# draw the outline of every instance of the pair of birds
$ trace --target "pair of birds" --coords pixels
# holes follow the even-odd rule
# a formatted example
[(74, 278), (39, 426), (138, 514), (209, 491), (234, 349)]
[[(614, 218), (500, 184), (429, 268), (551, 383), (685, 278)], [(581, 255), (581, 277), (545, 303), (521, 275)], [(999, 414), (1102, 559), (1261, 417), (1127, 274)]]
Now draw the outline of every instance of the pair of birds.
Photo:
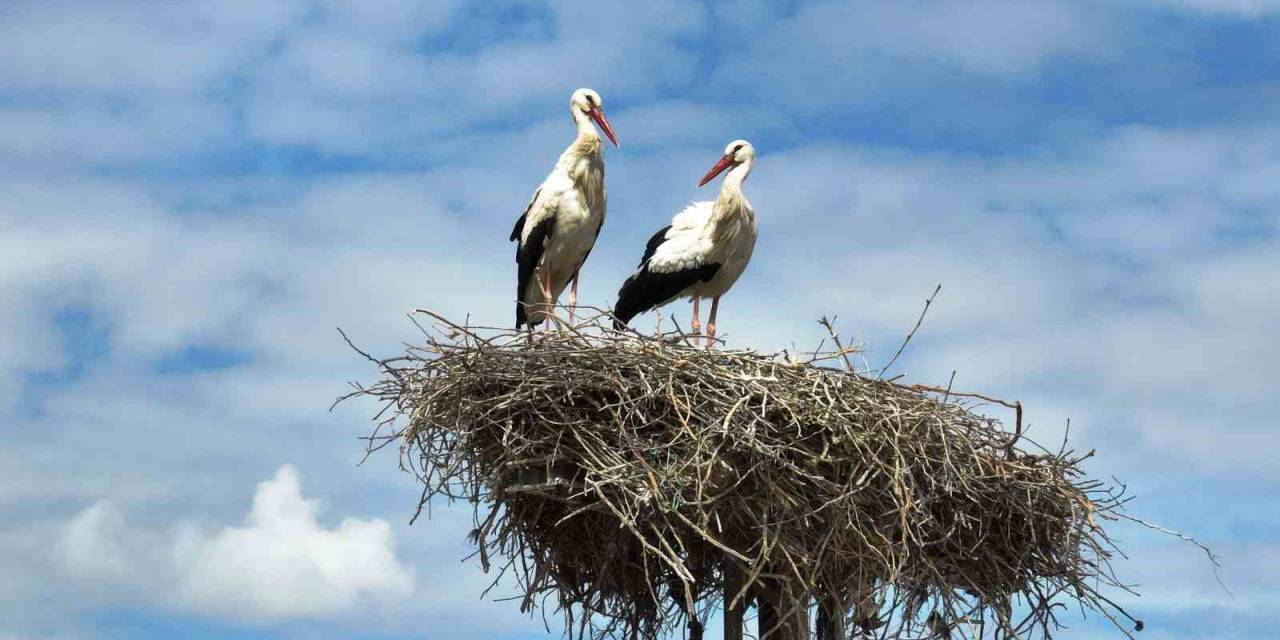
[[(717, 200), (692, 203), (649, 239), (637, 270), (622, 284), (613, 311), (615, 327), (622, 328), (635, 316), (683, 297), (693, 300), (692, 331), (695, 336), (701, 335), (699, 304), (704, 297), (712, 300), (706, 331), (706, 345), (709, 350), (714, 342), (719, 301), (743, 273), (754, 249), (757, 227), (754, 212), (741, 189), (755, 162), (755, 149), (745, 140), (735, 140), (726, 147), (723, 155), (699, 183), (699, 188), (727, 170)], [(535, 326), (550, 319), (562, 291), (570, 285), (569, 311), (576, 306), (580, 272), (601, 230), (606, 212), (603, 143), (596, 129), (597, 125), (616, 147), (618, 140), (604, 113), (599, 94), (588, 88), (573, 92), (569, 106), (578, 134), (535, 193), (513, 229), (509, 239), (516, 242), (517, 281), (516, 328)]]

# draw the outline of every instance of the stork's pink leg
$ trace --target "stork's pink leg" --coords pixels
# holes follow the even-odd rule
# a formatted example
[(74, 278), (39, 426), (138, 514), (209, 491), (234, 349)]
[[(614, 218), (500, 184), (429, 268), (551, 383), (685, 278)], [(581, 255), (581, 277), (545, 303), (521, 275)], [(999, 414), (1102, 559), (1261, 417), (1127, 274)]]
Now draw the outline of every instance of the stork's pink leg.
[(701, 334), (701, 327), (699, 305), (700, 301), (700, 297), (696, 296), (693, 299), (693, 313), (691, 325), (692, 334), (695, 338)]
[(720, 296), (714, 296), (708, 322), (706, 326), (707, 330), (707, 339), (706, 348), (709, 350), (713, 347), (716, 330), (716, 320)]
[(572, 283), (569, 304), (569, 308), (570, 324), (574, 324), (575, 320), (574, 311), (576, 307), (578, 294), (577, 295), (578, 288), (580, 269), (575, 271), (572, 278)]

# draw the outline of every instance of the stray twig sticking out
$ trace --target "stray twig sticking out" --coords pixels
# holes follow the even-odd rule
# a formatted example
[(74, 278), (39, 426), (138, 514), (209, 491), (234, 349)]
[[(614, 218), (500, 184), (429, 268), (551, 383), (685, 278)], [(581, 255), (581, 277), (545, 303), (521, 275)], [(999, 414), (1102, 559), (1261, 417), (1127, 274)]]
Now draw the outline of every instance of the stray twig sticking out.
[(855, 373), (855, 368), (848, 356), (849, 350), (844, 347), (841, 343), (838, 335), (833, 326), (833, 320), (829, 320), (825, 315), (819, 320), (819, 324), (827, 329), (838, 350), (843, 359), (847, 369), (851, 373)]
[(884, 374), (889, 370), (903, 352), (907, 345), (920, 327), (934, 299), (941, 290), (941, 284), (938, 284), (935, 290), (925, 302), (924, 307), (913, 328), (906, 337), (895, 354), (888, 363), (881, 370), (877, 376), (877, 380), (882, 379)]

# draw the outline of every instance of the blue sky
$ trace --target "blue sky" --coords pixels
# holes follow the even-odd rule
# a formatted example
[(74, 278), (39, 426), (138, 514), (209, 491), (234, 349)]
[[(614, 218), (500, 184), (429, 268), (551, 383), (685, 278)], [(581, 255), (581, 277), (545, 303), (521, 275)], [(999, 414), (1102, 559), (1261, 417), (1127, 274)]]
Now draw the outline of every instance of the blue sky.
[[(711, 197), (693, 186), (731, 138), (751, 139), (761, 158), (746, 188), (761, 221), (754, 264), (721, 308), (720, 329), (734, 346), (816, 345), (819, 316), (838, 314), (841, 331), (865, 343), (870, 366), (885, 362), (937, 283), (944, 288), (901, 369), (914, 381), (942, 382), (1024, 401), (1034, 437), (1055, 442), (1070, 419), (1073, 445), (1098, 451), (1090, 472), (1121, 477), (1138, 496), (1133, 512), (1200, 537), (1221, 553), (1226, 593), (1194, 547), (1118, 525), (1129, 559), (1118, 568), (1144, 595), (1120, 600), (1148, 624), (1147, 638), (1266, 638), (1280, 612), (1280, 465), (1275, 464), (1280, 388), (1270, 370), (1280, 350), (1280, 3), (1266, 0), (1155, 0), (1044, 2), (532, 2), (249, 0), (222, 3), (8, 2), (0, 6), (0, 188), (0, 436), (0, 639), (224, 637), (545, 638), (541, 622), (479, 597), (487, 577), (464, 562), (464, 510), (437, 509), (433, 521), (407, 525), (417, 492), (390, 452), (358, 467), (370, 405), (328, 406), (348, 382), (374, 374), (338, 338), (339, 325), (365, 348), (388, 354), (416, 333), (404, 313), (420, 306), (500, 324), (510, 321), (510, 225), (573, 133), (566, 102), (577, 86), (597, 88), (624, 147), (608, 152), (609, 219), (582, 279), (585, 301), (606, 306), (650, 233), (690, 199)], [(1089, 622), (1063, 637), (1111, 637)]]

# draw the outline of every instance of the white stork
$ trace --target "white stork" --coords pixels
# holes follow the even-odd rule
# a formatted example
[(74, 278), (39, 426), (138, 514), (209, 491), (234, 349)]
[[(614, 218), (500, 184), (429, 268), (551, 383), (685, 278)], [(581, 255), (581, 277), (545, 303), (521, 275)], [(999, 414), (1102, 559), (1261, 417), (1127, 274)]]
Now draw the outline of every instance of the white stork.
[(604, 114), (599, 93), (585, 88), (574, 92), (570, 100), (571, 113), (577, 129), (577, 137), (561, 155), (552, 171), (534, 193), (525, 211), (516, 222), (510, 236), (510, 241), (518, 241), (516, 255), (518, 269), (516, 329), (526, 324), (531, 328), (551, 317), (553, 305), (571, 280), (570, 308), (576, 305), (580, 269), (594, 245), (606, 215), (606, 194), (604, 179), (603, 145), (593, 123), (599, 126), (617, 147), (617, 138)]
[(648, 242), (637, 271), (627, 279), (620, 289), (614, 310), (615, 326), (621, 328), (637, 314), (666, 304), (678, 298), (689, 297), (693, 302), (693, 335), (700, 335), (699, 302), (701, 298), (712, 298), (712, 306), (707, 326), (707, 349), (714, 343), (716, 317), (720, 299), (733, 285), (745, 269), (753, 251), (757, 236), (757, 227), (754, 211), (742, 192), (743, 182), (751, 172), (755, 159), (754, 147), (746, 140), (736, 140), (727, 146), (723, 156), (702, 179), (698, 186), (703, 186), (728, 168), (718, 198), (713, 202), (694, 202), (674, 217), (671, 225), (658, 231)]

